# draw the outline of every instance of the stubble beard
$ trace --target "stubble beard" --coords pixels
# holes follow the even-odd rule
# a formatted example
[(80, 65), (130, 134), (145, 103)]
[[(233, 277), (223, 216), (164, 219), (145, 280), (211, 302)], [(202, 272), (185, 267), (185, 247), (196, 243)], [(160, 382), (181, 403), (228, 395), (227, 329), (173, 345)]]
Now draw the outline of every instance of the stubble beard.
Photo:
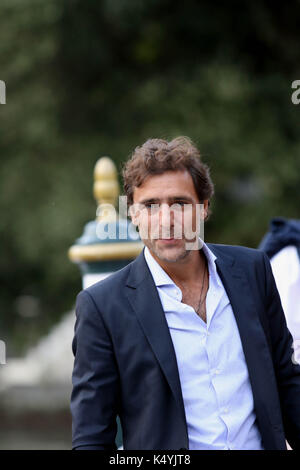
[(162, 247), (160, 248), (157, 244), (157, 240), (152, 240), (148, 239), (143, 242), (148, 248), (156, 257), (162, 261), (167, 262), (171, 262), (175, 263), (186, 258), (191, 255), (190, 250), (186, 250), (185, 243), (179, 247)]

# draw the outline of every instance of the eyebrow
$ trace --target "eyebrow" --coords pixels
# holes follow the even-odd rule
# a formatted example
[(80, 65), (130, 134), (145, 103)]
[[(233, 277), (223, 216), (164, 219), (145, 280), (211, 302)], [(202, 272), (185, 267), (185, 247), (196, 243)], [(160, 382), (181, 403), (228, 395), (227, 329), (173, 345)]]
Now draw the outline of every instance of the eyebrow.
[[(167, 198), (168, 203), (169, 202), (184, 201), (191, 202), (191, 203), (195, 201), (191, 198), (187, 196), (181, 195), (183, 196), (176, 196)], [(161, 199), (157, 198), (150, 198), (140, 201), (141, 204), (151, 204), (160, 203), (161, 201)]]

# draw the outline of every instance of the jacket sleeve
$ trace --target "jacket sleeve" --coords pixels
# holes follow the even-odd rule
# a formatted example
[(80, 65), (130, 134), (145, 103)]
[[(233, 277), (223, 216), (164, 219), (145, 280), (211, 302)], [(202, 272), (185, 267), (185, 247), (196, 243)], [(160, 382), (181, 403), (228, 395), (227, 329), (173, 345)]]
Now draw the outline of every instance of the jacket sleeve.
[(119, 374), (113, 351), (112, 342), (101, 315), (92, 297), (87, 291), (83, 290), (78, 294), (76, 304), (76, 318), (72, 348), (74, 356), (74, 364), (72, 376), (73, 389), (71, 394), (72, 434), (72, 449), (80, 449), (116, 450), (115, 440), (117, 431), (116, 419), (119, 408)]
[(300, 365), (295, 362), (294, 358), (293, 339), (291, 334), (287, 327), (285, 316), (273, 274), (269, 259), (265, 253), (264, 255), (265, 273), (266, 305), (274, 365), (280, 399), (285, 435), (288, 442), (293, 449), (300, 449)]

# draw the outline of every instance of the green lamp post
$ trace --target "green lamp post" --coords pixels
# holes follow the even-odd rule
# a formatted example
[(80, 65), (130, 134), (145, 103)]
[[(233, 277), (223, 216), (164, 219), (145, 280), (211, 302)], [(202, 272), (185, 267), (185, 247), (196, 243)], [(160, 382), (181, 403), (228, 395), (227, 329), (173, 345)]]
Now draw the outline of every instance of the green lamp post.
[[(75, 244), (70, 247), (68, 254), (70, 260), (78, 265), (81, 271), (83, 288), (86, 288), (125, 266), (131, 261), (140, 253), (144, 246), (134, 225), (128, 220), (126, 214), (121, 216), (117, 208), (117, 201), (122, 202), (122, 197), (119, 198), (119, 187), (116, 168), (112, 160), (107, 157), (102, 157), (97, 162), (94, 169), (94, 196), (97, 202), (96, 219), (87, 223), (84, 228), (82, 236), (76, 240)], [(118, 431), (116, 439), (117, 446), (120, 447), (122, 443), (122, 435), (120, 423), (118, 418)], [(125, 202), (123, 208), (125, 208)]]

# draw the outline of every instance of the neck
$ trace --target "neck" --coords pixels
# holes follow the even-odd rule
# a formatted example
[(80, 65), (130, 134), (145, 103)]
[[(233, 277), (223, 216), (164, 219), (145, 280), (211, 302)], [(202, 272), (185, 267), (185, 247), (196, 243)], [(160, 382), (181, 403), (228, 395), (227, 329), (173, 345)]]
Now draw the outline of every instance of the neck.
[(152, 255), (162, 268), (176, 284), (188, 284), (194, 281), (199, 279), (199, 276), (201, 276), (205, 267), (206, 261), (206, 257), (202, 249), (198, 250), (191, 250), (188, 257), (182, 259), (175, 262), (170, 262), (163, 260), (159, 259), (155, 254), (151, 252)]

